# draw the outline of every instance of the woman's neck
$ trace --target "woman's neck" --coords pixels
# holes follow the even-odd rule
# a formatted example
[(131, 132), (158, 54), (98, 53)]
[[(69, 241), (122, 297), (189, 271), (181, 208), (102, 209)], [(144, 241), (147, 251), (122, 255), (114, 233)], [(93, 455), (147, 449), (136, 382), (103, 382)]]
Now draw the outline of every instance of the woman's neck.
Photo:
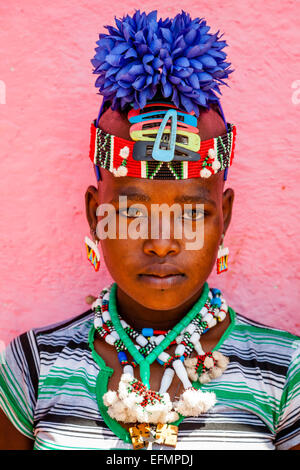
[(131, 327), (139, 329), (147, 327), (162, 330), (168, 330), (173, 328), (190, 310), (200, 297), (203, 290), (203, 286), (189, 299), (178, 307), (168, 310), (157, 310), (149, 309), (140, 304), (130, 297), (117, 286), (117, 310), (120, 315)]

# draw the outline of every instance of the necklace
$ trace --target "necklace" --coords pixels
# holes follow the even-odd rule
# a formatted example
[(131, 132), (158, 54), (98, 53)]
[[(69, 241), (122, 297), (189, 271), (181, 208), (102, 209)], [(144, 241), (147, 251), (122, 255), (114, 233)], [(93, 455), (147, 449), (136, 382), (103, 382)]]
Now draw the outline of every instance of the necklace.
[[(109, 390), (103, 397), (103, 401), (108, 410), (109, 416), (123, 423), (142, 423), (129, 429), (134, 448), (139, 448), (155, 441), (174, 446), (177, 439), (176, 426), (168, 424), (177, 420), (180, 416), (198, 416), (212, 407), (216, 401), (215, 393), (203, 392), (193, 387), (189, 379), (205, 383), (221, 375), (230, 361), (217, 351), (205, 353), (201, 347), (200, 338), (203, 333), (225, 319), (228, 309), (227, 304), (219, 289), (209, 289), (206, 282), (201, 297), (179, 323), (171, 331), (156, 331), (150, 328), (144, 328), (141, 332), (130, 327), (118, 314), (116, 306), (116, 291), (117, 287), (115, 283), (103, 290), (93, 305), (95, 330), (107, 343), (114, 347), (123, 370), (117, 392)], [(150, 366), (155, 360), (163, 367), (164, 371), (159, 391), (150, 390)], [(178, 401), (172, 402), (167, 392), (176, 373), (185, 390)], [(169, 355), (167, 351), (171, 344), (177, 344), (174, 355)], [(140, 367), (141, 380), (134, 379), (134, 369)], [(129, 362), (126, 353), (131, 353), (133, 361)], [(194, 350), (198, 355), (193, 358), (189, 358)], [(150, 425), (157, 424), (156, 430)]]

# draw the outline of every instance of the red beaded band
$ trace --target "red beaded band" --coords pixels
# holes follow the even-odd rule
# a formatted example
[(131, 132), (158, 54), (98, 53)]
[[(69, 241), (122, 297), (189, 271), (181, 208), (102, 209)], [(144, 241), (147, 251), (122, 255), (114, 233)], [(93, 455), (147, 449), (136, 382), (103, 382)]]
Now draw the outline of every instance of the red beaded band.
[(208, 177), (232, 165), (234, 155), (236, 132), (236, 128), (233, 124), (228, 124), (228, 130), (227, 134), (201, 142), (200, 149), (197, 153), (201, 156), (198, 161), (184, 161), (172, 160), (171, 162), (149, 161), (138, 161), (133, 158), (133, 149), (136, 142), (128, 140), (105, 133), (102, 129), (96, 128), (94, 123), (91, 124), (91, 136), (89, 156), (94, 165), (107, 169), (116, 176), (127, 176), (151, 179), (187, 179), (195, 177)]

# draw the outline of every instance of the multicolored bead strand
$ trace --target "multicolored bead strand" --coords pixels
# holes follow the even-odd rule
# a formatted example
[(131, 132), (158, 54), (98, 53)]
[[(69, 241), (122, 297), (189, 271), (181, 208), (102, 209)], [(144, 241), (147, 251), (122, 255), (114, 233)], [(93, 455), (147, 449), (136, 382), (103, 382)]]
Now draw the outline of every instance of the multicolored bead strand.
[[(223, 356), (215, 357), (210, 353), (205, 353), (201, 347), (200, 338), (203, 333), (225, 319), (228, 307), (219, 289), (206, 290), (206, 300), (199, 304), (200, 311), (196, 312), (195, 307), (170, 331), (155, 330), (150, 328), (144, 328), (139, 331), (131, 327), (113, 309), (114, 315), (112, 319), (109, 309), (112, 285), (102, 291), (92, 307), (95, 311), (94, 326), (99, 335), (109, 344), (115, 348), (123, 373), (120, 381), (118, 393), (110, 391), (105, 394), (105, 399), (111, 416), (129, 423), (133, 418), (140, 422), (170, 422), (178, 412), (186, 416), (192, 416), (205, 410), (214, 404), (215, 398), (212, 392), (204, 393), (194, 388), (190, 380), (200, 380), (203, 372), (204, 380), (208, 381), (217, 376), (227, 363)], [(149, 386), (150, 372), (150, 364), (155, 360), (165, 368), (162, 378), (159, 392), (152, 391)], [(185, 391), (181, 396), (178, 402), (172, 403), (167, 392), (172, 383), (175, 373), (181, 382)], [(140, 366), (141, 381), (134, 378), (134, 368)], [(171, 355), (166, 352), (175, 343), (175, 352)], [(127, 351), (133, 356), (133, 361), (128, 361)], [(190, 358), (194, 350), (197, 354), (197, 358)], [(116, 285), (114, 285), (114, 296), (116, 291)]]

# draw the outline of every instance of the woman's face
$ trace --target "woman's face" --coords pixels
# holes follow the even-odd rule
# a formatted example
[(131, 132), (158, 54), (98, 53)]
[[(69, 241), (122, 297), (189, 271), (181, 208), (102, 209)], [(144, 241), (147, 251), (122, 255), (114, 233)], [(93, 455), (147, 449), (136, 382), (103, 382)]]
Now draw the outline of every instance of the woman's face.
[[(116, 177), (106, 170), (101, 169), (101, 180), (97, 189), (90, 185), (86, 194), (87, 216), (92, 230), (96, 230), (99, 238), (99, 222), (104, 220), (102, 216), (96, 215), (97, 206), (110, 203), (115, 209), (116, 237), (101, 239), (101, 246), (106, 266), (114, 280), (125, 294), (143, 307), (153, 310), (169, 310), (177, 308), (199, 293), (215, 264), (222, 233), (226, 231), (230, 221), (233, 199), (233, 192), (230, 188), (224, 192), (223, 171), (208, 178), (195, 178), (184, 180), (151, 180), (129, 177)], [(157, 205), (166, 204), (165, 208), (176, 204), (176, 211), (169, 216), (168, 211), (163, 211), (164, 217), (156, 211)], [(122, 239), (118, 228), (120, 223), (123, 229), (130, 226), (136, 228)], [(190, 238), (198, 227), (198, 248), (193, 250)], [(127, 196), (127, 208), (120, 201), (119, 196)], [(164, 233), (163, 218), (169, 225), (169, 233)], [(144, 235), (138, 238), (130, 236), (134, 232)], [(196, 204), (200, 205), (200, 210), (196, 212)], [(180, 237), (180, 224), (182, 228), (182, 236)], [(203, 241), (201, 235), (203, 229)], [(137, 229), (136, 224), (140, 224)]]

